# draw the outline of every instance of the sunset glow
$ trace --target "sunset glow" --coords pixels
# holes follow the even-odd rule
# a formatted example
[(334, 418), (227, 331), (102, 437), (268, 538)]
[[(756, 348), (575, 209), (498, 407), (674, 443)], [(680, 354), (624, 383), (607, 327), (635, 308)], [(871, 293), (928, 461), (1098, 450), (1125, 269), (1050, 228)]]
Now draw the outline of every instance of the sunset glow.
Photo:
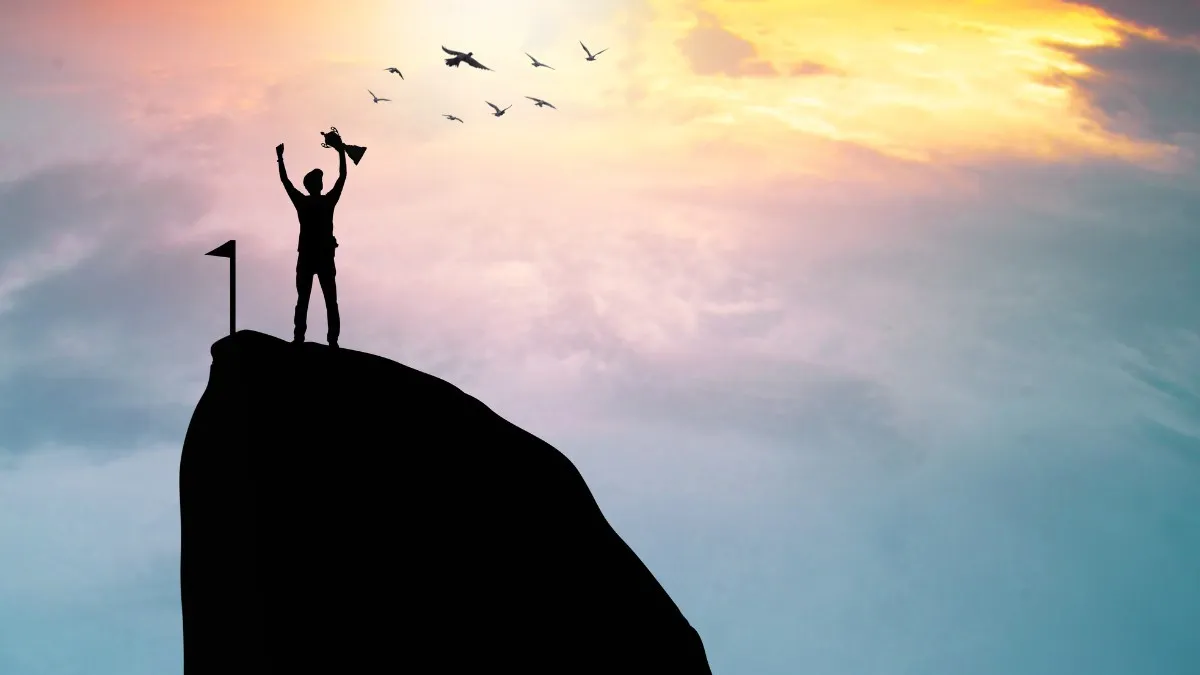
[[(103, 54), (141, 78), (140, 95), (148, 99), (174, 89), (175, 100), (131, 102), (135, 119), (151, 104), (175, 111), (150, 125), (214, 114), (249, 115), (264, 106), (264, 83), (302, 82), (307, 68), (340, 64), (374, 74), (381, 64), (403, 64), (407, 88), (424, 101), (399, 103), (411, 109), (482, 103), (476, 99), (531, 91), (568, 107), (573, 122), (558, 124), (566, 114), (541, 121), (556, 124), (551, 130), (513, 124), (527, 146), (535, 134), (549, 134), (541, 151), (565, 157), (588, 151), (617, 159), (641, 155), (650, 166), (670, 166), (720, 145), (730, 160), (776, 171), (800, 160), (810, 172), (834, 161), (814, 141), (848, 143), (914, 162), (955, 162), (990, 157), (1030, 158), (1113, 157), (1150, 165), (1170, 157), (1170, 147), (1122, 136), (1068, 78), (1090, 75), (1089, 67), (1062, 48), (1119, 47), (1129, 34), (1163, 40), (1157, 31), (1124, 23), (1091, 7), (1054, 0), (975, 2), (908, 0), (894, 2), (799, 0), (758, 2), (651, 0), (641, 8), (617, 0), (573, 7), (547, 0), (501, 5), (477, 0), (407, 3), (372, 0), (336, 8), (315, 2), (243, 4), (227, 1), (171, 10), (133, 0), (95, 0), (89, 8), (66, 20), (80, 30), (101, 29), (99, 41), (62, 45), (86, 65)], [(472, 49), (492, 63), (495, 73), (447, 72), (440, 62), (440, 45)], [(155, 26), (156, 59), (146, 59), (146, 40), (132, 41), (135, 26), (118, 17), (137, 15), (139, 26)], [(329, 99), (364, 95), (362, 80), (325, 83)], [(609, 50), (595, 63), (583, 62), (579, 39)], [(523, 51), (535, 51), (561, 71), (530, 68)], [(469, 140), (476, 150), (515, 138)], [(186, 89), (171, 85), (191, 71), (197, 79)]]
[[(761, 2), (709, 1), (698, 3), (654, 0), (656, 18), (641, 40), (631, 76), (648, 94), (636, 107), (666, 119), (671, 109), (690, 105), (699, 111), (689, 122), (690, 134), (721, 133), (712, 128), (732, 126), (762, 142), (786, 149), (792, 134), (809, 134), (861, 144), (891, 155), (921, 161), (995, 155), (1053, 158), (1086, 155), (1107, 155), (1149, 161), (1164, 149), (1127, 139), (1105, 129), (1103, 121), (1060, 76), (1086, 74), (1089, 68), (1054, 46), (1097, 47), (1121, 45), (1124, 31), (1140, 31), (1091, 8), (1048, 0), (997, 2), (870, 2), (866, 0)], [(697, 29), (707, 34), (695, 39), (695, 49), (706, 48), (708, 61), (723, 60), (732, 74), (699, 74), (678, 45)]]

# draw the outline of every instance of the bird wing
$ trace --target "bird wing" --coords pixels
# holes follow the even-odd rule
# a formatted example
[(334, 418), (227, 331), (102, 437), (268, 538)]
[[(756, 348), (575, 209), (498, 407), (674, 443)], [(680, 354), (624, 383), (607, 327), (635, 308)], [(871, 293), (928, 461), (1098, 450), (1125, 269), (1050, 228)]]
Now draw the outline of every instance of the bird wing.
[(373, 98), (377, 98), (377, 97), (372, 91), (368, 89), (368, 91), (372, 96)]
[(580, 41), (581, 46), (590, 58), (592, 56), (591, 52), (588, 49), (584, 44)]
[(510, 108), (512, 107), (511, 104), (505, 108), (504, 111), (505, 111)]
[(501, 110), (494, 104), (490, 102), (485, 101), (488, 105), (498, 112)]
[(541, 100), (534, 97), (525, 96), (525, 98), (537, 102)]
[(525, 54), (532, 60), (532, 62), (535, 64), (539, 63), (537, 59), (528, 53)]
[(400, 76), (403, 81), (404, 77), (402, 73), (398, 70), (395, 70), (396, 74)]
[(543, 101), (544, 104), (554, 109), (557, 109), (554, 105), (548, 102)]
[(456, 56), (465, 56), (464, 53), (448, 49), (442, 46), (443, 51), (451, 55)]
[(463, 123), (463, 120), (460, 118), (455, 117), (454, 119), (460, 122), (461, 123)]
[(556, 69), (552, 67), (547, 65), (548, 64), (542, 64), (543, 67), (546, 67), (553, 70)]
[(593, 57), (598, 56), (608, 50), (610, 48), (605, 48), (594, 54)]
[(379, 98), (378, 101), (391, 101), (391, 99), (383, 98)]
[(467, 59), (468, 64), (476, 68), (486, 70), (492, 70), (485, 66), (473, 58), (469, 58), (471, 59)]

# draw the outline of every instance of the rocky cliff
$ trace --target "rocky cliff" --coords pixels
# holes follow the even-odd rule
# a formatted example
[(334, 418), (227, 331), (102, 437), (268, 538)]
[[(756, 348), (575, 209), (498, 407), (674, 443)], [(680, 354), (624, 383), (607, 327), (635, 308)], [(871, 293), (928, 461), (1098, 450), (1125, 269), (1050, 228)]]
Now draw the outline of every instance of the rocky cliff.
[(183, 447), (180, 470), (185, 675), (401, 672), (426, 673), (665, 673), (685, 675), (710, 673), (701, 639), (651, 573), (609, 525), (576, 467), (555, 448), (512, 424), (449, 383), (375, 355), (316, 344), (295, 345), (251, 330), (215, 342), (209, 382), (194, 412)]

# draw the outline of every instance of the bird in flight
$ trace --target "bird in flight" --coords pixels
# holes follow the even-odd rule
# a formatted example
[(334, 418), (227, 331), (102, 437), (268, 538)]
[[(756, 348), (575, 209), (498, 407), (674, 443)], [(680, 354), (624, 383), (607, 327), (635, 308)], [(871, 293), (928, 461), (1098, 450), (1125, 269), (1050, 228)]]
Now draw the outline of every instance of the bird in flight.
[(373, 102), (376, 103), (383, 101), (390, 101), (390, 99), (377, 97), (375, 94), (368, 89), (368, 91), (371, 95), (373, 99)]
[(526, 96), (527, 99), (534, 101), (535, 106), (539, 107), (543, 107), (547, 106), (552, 108), (557, 109), (554, 105), (548, 102), (538, 98)]
[(546, 64), (542, 63), (530, 54), (526, 53), (526, 54), (532, 61), (532, 66), (536, 68), (537, 67), (545, 67), (554, 70), (554, 68), (549, 66)]
[(490, 102), (485, 101), (488, 105), (492, 107), (496, 112), (493, 113), (494, 116), (499, 117), (503, 115), (511, 106), (511, 105), (507, 107), (502, 110), (494, 104)]
[(608, 50), (608, 48), (603, 49), (593, 55), (588, 48), (580, 40), (580, 43), (584, 50), (587, 55), (586, 61), (595, 61), (597, 56)]
[(465, 53), (448, 49), (442, 46), (443, 51), (452, 55), (453, 58), (445, 59), (445, 62), (448, 67), (458, 67), (461, 63), (465, 62), (469, 65), (478, 69), (489, 70), (493, 70), (478, 62), (473, 56), (473, 52), (469, 52)]
[(404, 78), (402, 74), (397, 68), (393, 67), (390, 67), (385, 69), (386, 72), (394, 73), (400, 76), (403, 81)]
[(451, 121), (458, 121), (463, 124), (463, 120), (453, 115), (447, 114), (445, 114), (442, 116)]

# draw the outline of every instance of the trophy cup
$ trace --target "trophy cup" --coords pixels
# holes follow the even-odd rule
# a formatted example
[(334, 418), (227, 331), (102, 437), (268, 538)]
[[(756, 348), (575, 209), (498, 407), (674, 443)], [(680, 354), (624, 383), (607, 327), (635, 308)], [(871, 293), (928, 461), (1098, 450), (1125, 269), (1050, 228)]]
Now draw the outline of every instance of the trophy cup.
[(344, 148), (346, 153), (356, 166), (364, 154), (366, 147), (345, 144), (336, 128), (331, 126), (330, 132), (320, 132), (324, 138), (324, 142), (321, 145), (326, 148)]

